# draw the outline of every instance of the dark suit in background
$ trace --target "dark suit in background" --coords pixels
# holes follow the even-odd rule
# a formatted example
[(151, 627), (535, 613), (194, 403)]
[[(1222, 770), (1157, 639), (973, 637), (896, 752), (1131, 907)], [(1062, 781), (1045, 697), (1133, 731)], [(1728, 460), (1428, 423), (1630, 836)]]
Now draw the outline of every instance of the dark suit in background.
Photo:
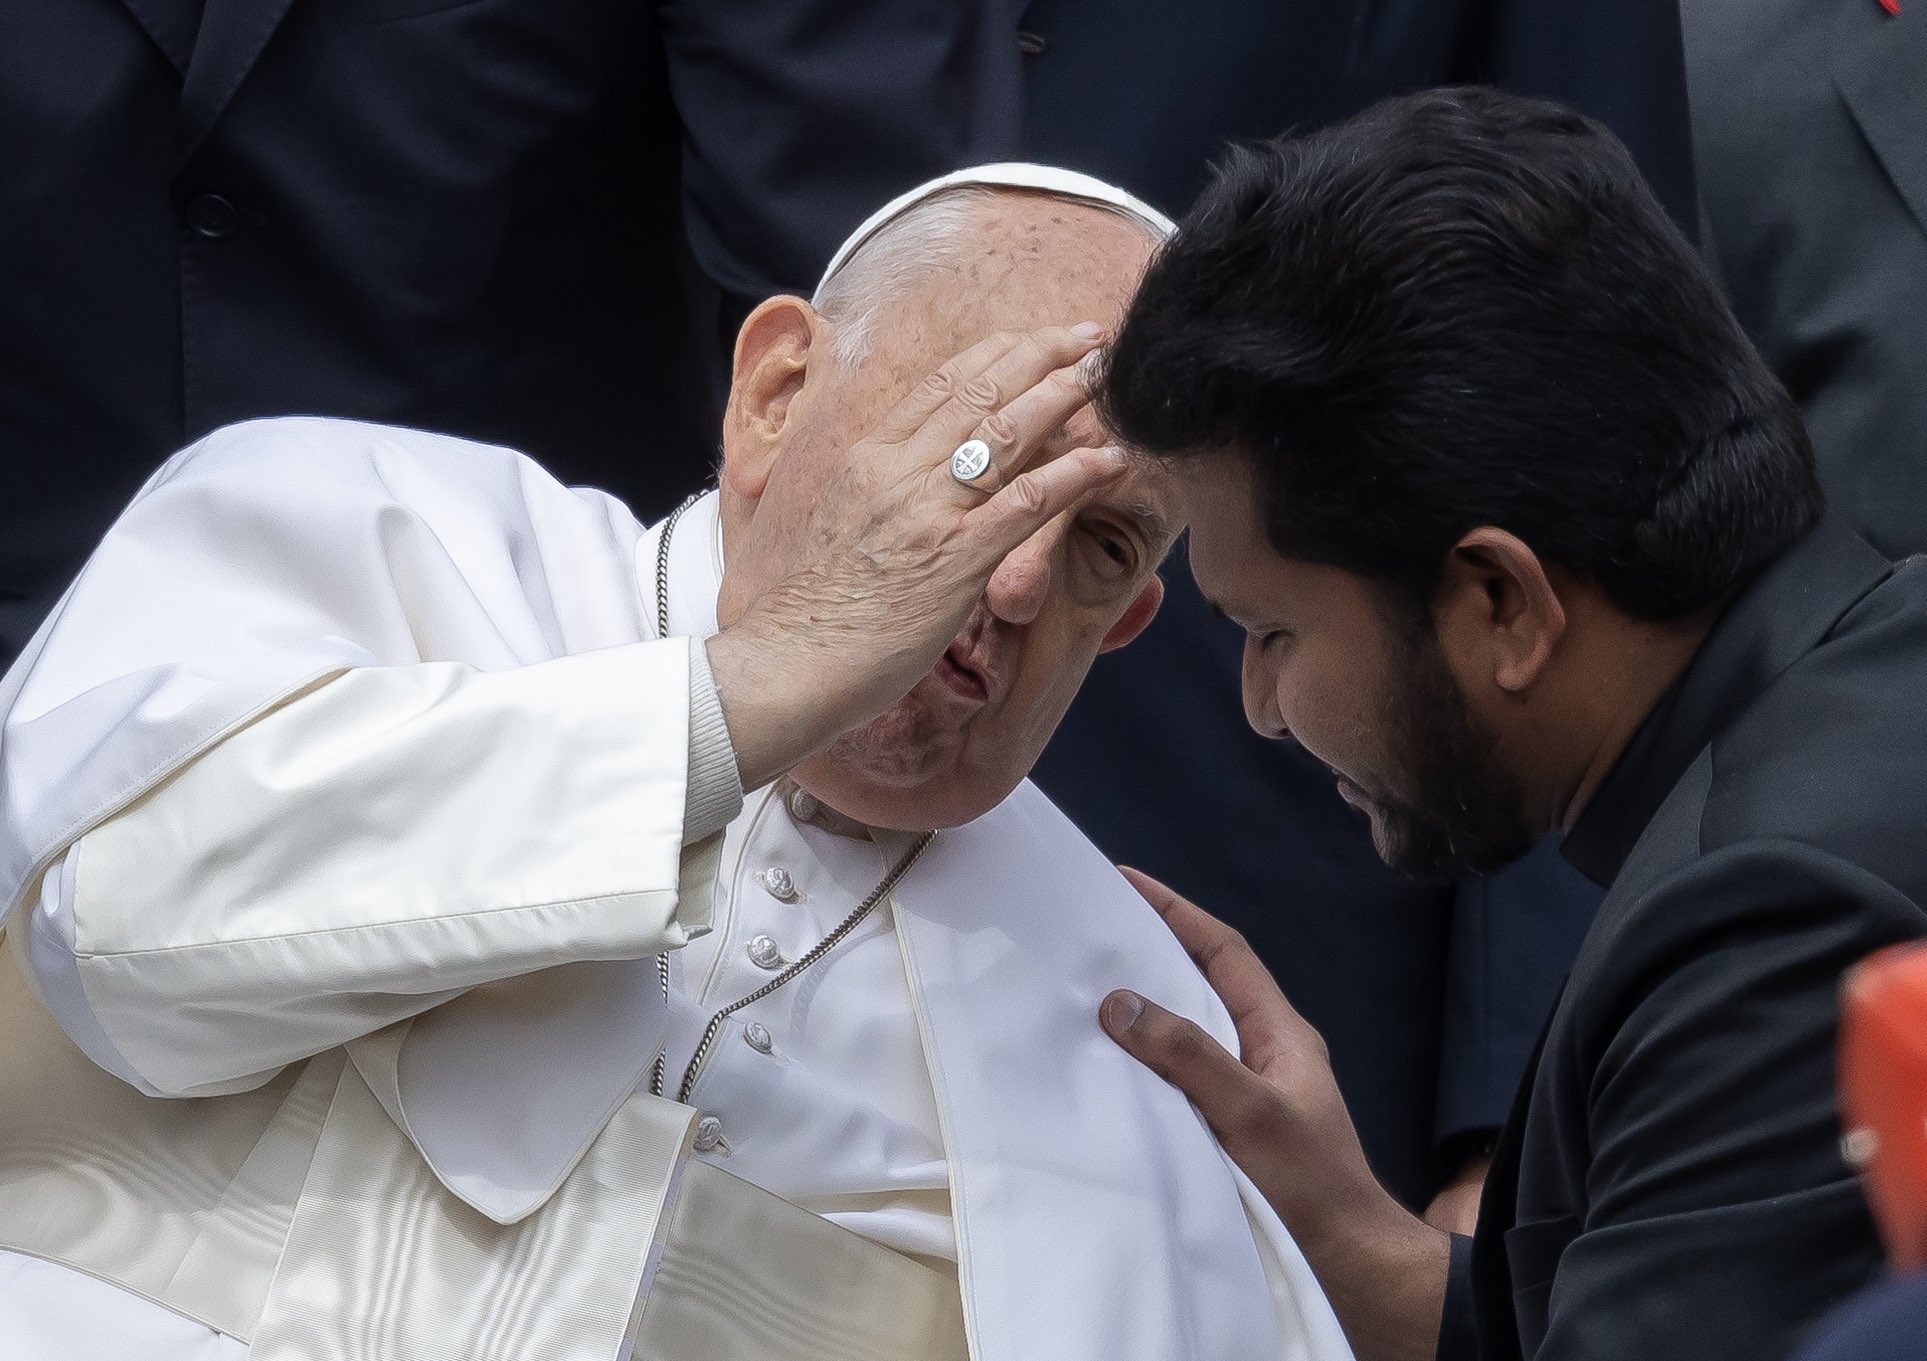
[(1828, 521), (1774, 563), (1723, 615), (1680, 680), (1652, 711), (1564, 842), (1566, 855), (1610, 890), (1585, 941), (1495, 1158), (1474, 1240), (1456, 1240), (1440, 1361), (1622, 1361), (1769, 1361), (1786, 1356), (1820, 1316), (1877, 1276), (1883, 1255), (1856, 1177), (1843, 1160), (1834, 1080), (1841, 976), (1876, 949), (1927, 934), (1927, 856), (1919, 811), (1927, 805), (1927, 558), (1895, 567), (1842, 525)]
[(1709, 250), (1739, 320), (1804, 410), (1829, 503), (1891, 557), (1927, 550), (1927, 151), (1927, 5), (1910, 0), (1892, 15), (1876, 0), (1685, 0), (1682, 10)]
[[(1257, 737), (1244, 723), (1238, 697), (1239, 635), (1208, 615), (1180, 556), (1166, 566), (1169, 594), (1157, 621), (1133, 647), (1100, 659), (1036, 775), (1104, 849), (1166, 880), (1243, 931), (1302, 1013), (1321, 1031), (1373, 1167), (1395, 1195), (1422, 1206), (1448, 1171), (1502, 1122), (1537, 1032), (1599, 895), (1547, 849), (1522, 866), (1454, 893), (1403, 883), (1377, 863), (1361, 818), (1337, 799), (1330, 775), (1301, 752)], [(1605, 121), (1626, 142), (1662, 200), (1689, 231), (1694, 226), (1694, 190), (1677, 11), (1672, 0), (1596, 0), (1554, 5), (1527, 0), (1402, 0), (1312, 4), (1299, 0), (1032, 0), (1025, 9), (1024, 153), (1118, 181), (1174, 215), (1188, 208), (1225, 143), (1325, 125), (1386, 96), (1440, 83), (1481, 82), (1564, 100)]]
[(657, 514), (708, 474), (724, 382), (718, 331), (725, 298), (808, 284), (841, 235), (902, 184), (987, 155), (1008, 141), (1013, 110), (973, 96), (989, 63), (1009, 64), (1008, 29), (985, 24), (974, 6), (874, 0), (195, 0), (0, 0), (0, 664), (16, 652), (119, 509), (164, 456), (216, 426), (256, 415), (309, 412), (421, 426), (522, 448), (567, 481), (596, 483)]
[(1837, 1312), (1817, 1329), (1812, 1344), (1798, 1352), (1796, 1361), (1918, 1361), (1927, 1347), (1927, 1274), (1917, 1274), (1884, 1283), (1861, 1299)]

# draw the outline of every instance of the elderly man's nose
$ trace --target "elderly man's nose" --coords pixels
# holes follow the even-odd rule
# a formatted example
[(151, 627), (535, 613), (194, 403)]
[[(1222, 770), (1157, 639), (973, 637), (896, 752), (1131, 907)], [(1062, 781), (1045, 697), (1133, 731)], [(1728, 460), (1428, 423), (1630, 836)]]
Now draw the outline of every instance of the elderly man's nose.
[(1022, 625), (1033, 621), (1041, 609), (1051, 586), (1054, 549), (1059, 536), (1051, 529), (1046, 529), (1025, 542), (1007, 556), (993, 574), (985, 591), (985, 601), (994, 615), (1008, 623)]

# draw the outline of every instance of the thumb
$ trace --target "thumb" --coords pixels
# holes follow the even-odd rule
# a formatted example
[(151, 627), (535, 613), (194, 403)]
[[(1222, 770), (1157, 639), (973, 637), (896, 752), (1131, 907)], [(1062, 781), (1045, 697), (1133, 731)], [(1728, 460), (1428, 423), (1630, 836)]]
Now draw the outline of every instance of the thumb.
[(1195, 1104), (1222, 1141), (1232, 1131), (1245, 1127), (1254, 1109), (1267, 1103), (1269, 1087), (1198, 1025), (1124, 989), (1108, 995), (1100, 1008), (1100, 1022), (1113, 1040), (1140, 1062), (1180, 1090)]

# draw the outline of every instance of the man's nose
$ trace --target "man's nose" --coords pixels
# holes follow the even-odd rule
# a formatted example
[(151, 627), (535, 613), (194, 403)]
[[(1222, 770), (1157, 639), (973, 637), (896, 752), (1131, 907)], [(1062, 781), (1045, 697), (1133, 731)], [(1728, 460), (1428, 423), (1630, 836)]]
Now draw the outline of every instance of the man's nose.
[(1009, 553), (993, 574), (985, 592), (985, 602), (995, 617), (1010, 624), (1025, 625), (1034, 621), (1048, 596), (1052, 581), (1056, 549), (1062, 538), (1062, 529), (1055, 523), (1041, 530)]
[(1274, 675), (1264, 660), (1262, 651), (1255, 640), (1247, 639), (1243, 651), (1241, 670), (1242, 698), (1249, 725), (1262, 736), (1274, 739), (1288, 739), (1292, 734), (1283, 719), (1277, 701), (1277, 689)]

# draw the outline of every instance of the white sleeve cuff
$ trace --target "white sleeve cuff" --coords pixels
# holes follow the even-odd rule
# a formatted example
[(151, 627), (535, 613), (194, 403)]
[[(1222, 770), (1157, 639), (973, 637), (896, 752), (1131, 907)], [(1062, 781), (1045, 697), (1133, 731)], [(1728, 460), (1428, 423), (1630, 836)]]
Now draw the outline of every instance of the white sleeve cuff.
[(689, 702), (688, 757), (683, 834), (684, 845), (692, 845), (725, 828), (740, 812), (744, 797), (738, 765), (705, 649), (700, 640), (692, 640), (689, 650)]

